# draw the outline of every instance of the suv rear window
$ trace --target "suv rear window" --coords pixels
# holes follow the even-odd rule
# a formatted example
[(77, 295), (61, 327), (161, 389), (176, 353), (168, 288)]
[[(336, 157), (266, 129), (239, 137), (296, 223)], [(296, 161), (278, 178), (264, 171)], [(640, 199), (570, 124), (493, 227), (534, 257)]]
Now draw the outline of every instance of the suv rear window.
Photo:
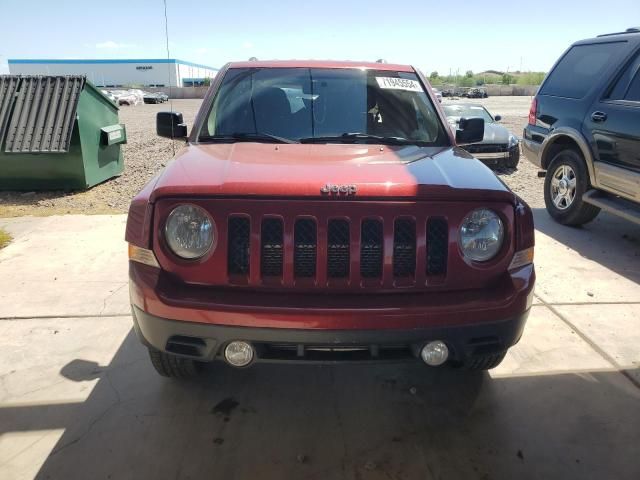
[(540, 94), (578, 99), (584, 97), (591, 87), (598, 83), (601, 76), (609, 65), (618, 59), (626, 42), (609, 42), (574, 46), (565, 54), (546, 80), (541, 90)]

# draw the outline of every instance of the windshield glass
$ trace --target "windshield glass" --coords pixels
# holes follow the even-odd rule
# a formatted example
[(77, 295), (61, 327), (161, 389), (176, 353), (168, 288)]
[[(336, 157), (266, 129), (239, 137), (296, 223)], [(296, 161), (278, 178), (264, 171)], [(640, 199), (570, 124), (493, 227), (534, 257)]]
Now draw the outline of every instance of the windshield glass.
[(435, 109), (414, 73), (352, 69), (283, 68), (251, 68), (247, 69), (231, 69), (226, 73), (206, 121), (200, 132), (199, 141), (250, 139), (254, 141), (268, 141), (268, 136), (303, 142), (340, 143), (366, 142), (371, 143), (411, 143), (423, 145), (448, 145), (448, 140)]
[(492, 123), (494, 120), (484, 107), (475, 105), (452, 104), (454, 105), (448, 105), (442, 106), (450, 123), (452, 122), (456, 122), (461, 118), (482, 118), (487, 123)]

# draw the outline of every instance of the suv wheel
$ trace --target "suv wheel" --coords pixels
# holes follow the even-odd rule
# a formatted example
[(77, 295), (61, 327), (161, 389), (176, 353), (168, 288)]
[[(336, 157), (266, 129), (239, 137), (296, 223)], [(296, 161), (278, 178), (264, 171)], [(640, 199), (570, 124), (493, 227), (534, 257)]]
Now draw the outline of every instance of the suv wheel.
[(151, 362), (157, 372), (162, 376), (183, 379), (191, 378), (199, 374), (201, 370), (202, 363), (194, 360), (159, 351), (152, 348), (148, 349)]
[(568, 149), (559, 152), (552, 160), (547, 170), (544, 186), (544, 196), (546, 208), (552, 218), (563, 225), (578, 226), (589, 222), (597, 216), (600, 209), (592, 205), (585, 203), (582, 199), (583, 194), (590, 188), (587, 169), (582, 156), (574, 150)]

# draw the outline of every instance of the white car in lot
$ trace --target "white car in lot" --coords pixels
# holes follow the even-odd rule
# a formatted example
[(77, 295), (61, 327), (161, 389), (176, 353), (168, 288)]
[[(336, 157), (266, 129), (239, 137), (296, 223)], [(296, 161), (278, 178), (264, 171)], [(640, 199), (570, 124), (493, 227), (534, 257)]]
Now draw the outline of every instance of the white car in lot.
[(129, 91), (122, 90), (118, 90), (112, 92), (116, 98), (116, 103), (119, 105), (123, 105), (134, 106), (141, 102), (141, 101), (137, 95)]
[(138, 103), (143, 103), (144, 97), (146, 93), (146, 92), (143, 91), (139, 89), (130, 89), (127, 91), (131, 94), (135, 95), (138, 100), (137, 104)]
[(434, 88), (432, 87), (433, 92), (435, 95), (439, 103), (442, 103), (442, 97), (443, 99), (442, 92), (436, 88)]
[(111, 91), (105, 90), (101, 90), (102, 93), (112, 101), (112, 102), (117, 103), (116, 97), (115, 96)]

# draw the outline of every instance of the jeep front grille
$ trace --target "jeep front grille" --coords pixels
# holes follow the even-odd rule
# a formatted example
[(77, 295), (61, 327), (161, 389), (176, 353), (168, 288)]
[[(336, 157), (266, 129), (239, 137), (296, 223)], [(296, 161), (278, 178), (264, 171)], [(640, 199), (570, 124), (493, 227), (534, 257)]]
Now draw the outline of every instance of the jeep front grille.
[(360, 273), (363, 278), (378, 278), (382, 276), (383, 244), (383, 239), (382, 222), (376, 219), (364, 219), (361, 225), (360, 265)]
[(300, 278), (307, 277), (314, 277), (316, 273), (316, 265), (317, 237), (316, 224), (313, 219), (300, 219), (296, 221), (294, 229), (294, 272), (295, 276)]
[(442, 218), (430, 218), (427, 223), (427, 275), (442, 275), (446, 274), (448, 249), (448, 225), (446, 220)]
[(348, 278), (350, 269), (350, 242), (349, 221), (341, 219), (332, 219), (328, 222), (327, 245), (327, 270), (329, 278)]
[[(449, 236), (446, 218), (432, 217), (418, 223), (414, 217), (382, 218), (342, 218), (326, 219), (321, 225), (314, 217), (299, 217), (288, 220), (278, 216), (267, 216), (252, 220), (248, 214), (231, 214), (227, 222), (227, 269), (232, 284), (241, 277), (285, 284), (298, 280), (310, 285), (330, 287), (347, 283), (359, 282), (366, 287), (389, 281), (395, 287), (408, 287), (419, 276), (441, 280), (446, 274)], [(251, 257), (251, 241), (259, 241), (259, 249), (254, 249), (253, 253), (261, 258), (254, 261)], [(260, 269), (257, 275), (251, 271), (254, 267)], [(286, 263), (292, 266), (287, 275)], [(254, 225), (260, 232), (251, 232)], [(418, 255), (420, 248), (423, 253)]]
[(414, 275), (416, 266), (416, 234), (414, 221), (410, 219), (396, 219), (394, 227), (393, 273), (395, 277), (410, 277)]
[(230, 217), (228, 223), (228, 270), (229, 274), (235, 274), (246, 275), (249, 271), (250, 245), (250, 225), (249, 218), (245, 217)]
[(263, 277), (276, 277), (282, 275), (283, 267), (283, 224), (281, 219), (277, 218), (266, 218), (262, 220), (261, 237), (261, 273)]

